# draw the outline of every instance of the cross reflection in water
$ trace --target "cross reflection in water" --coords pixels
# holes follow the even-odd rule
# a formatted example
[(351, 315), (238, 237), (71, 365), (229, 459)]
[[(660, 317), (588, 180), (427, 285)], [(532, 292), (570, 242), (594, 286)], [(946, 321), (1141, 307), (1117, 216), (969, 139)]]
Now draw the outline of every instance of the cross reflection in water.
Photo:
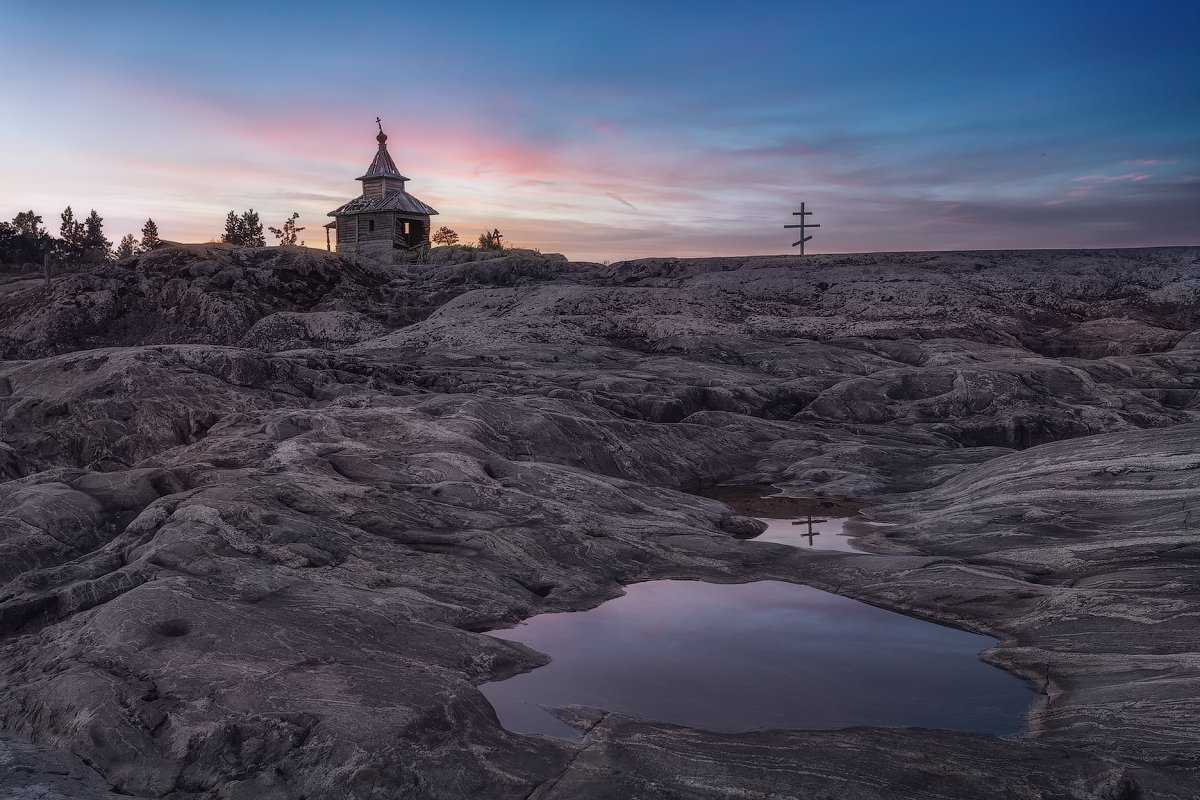
[[(812, 515), (808, 513), (806, 521), (798, 520), (793, 520), (792, 525), (803, 525), (807, 523), (808, 528), (807, 532), (800, 535), (808, 538), (808, 542), (810, 546), (814, 545), (813, 537), (821, 535), (820, 532), (814, 530), (814, 521)], [(828, 523), (829, 519), (820, 519), (815, 521), (818, 524)]]
[(806, 549), (811, 548), (817, 550), (833, 550), (845, 552), (864, 552), (850, 544), (850, 534), (844, 530), (844, 524), (850, 518), (832, 517), (826, 518), (809, 515), (804, 518), (790, 519), (756, 518), (767, 524), (767, 530), (750, 541), (776, 542)]

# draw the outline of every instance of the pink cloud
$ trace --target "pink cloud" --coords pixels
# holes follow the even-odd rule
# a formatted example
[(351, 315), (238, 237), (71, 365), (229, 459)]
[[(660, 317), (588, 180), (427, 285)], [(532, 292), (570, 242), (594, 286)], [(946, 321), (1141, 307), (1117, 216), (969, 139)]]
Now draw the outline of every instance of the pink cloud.
[[(575, 120), (594, 135), (565, 141), (524, 138), (519, 125), (500, 124), (492, 114), (480, 119), (461, 109), (433, 109), (413, 118), (392, 113), (378, 108), (390, 137), (389, 147), (401, 170), (414, 179), (409, 189), (444, 212), (441, 220), (453, 226), (481, 228), (504, 221), (530, 229), (515, 232), (535, 246), (539, 238), (560, 239), (550, 228), (576, 219), (613, 223), (628, 218), (634, 205), (644, 225), (666, 218), (690, 220), (729, 213), (710, 204), (714, 186), (742, 187), (747, 196), (776, 194), (784, 182), (778, 161), (810, 152), (804, 145), (729, 153), (667, 138), (630, 143), (615, 124), (600, 118)], [(367, 166), (374, 151), (374, 110), (324, 103), (319, 114), (303, 108), (250, 107), (236, 99), (166, 84), (151, 77), (139, 81), (134, 95), (128, 83), (97, 75), (92, 88), (97, 96), (126, 99), (141, 115), (130, 123), (130, 140), (115, 147), (94, 143), (105, 156), (89, 165), (95, 185), (117, 190), (160, 220), (160, 230), (179, 239), (206, 239), (219, 234), (225, 210), (253, 206), (269, 218), (295, 208), (309, 227), (325, 223), (324, 212), (358, 192), (354, 179)], [(811, 170), (786, 170), (788, 186), (845, 184), (838, 176)], [(520, 108), (502, 110), (518, 120)], [(538, 219), (536, 229), (520, 221)]]
[[(152, 76), (116, 81), (98, 74), (88, 93), (126, 111), (122, 119), (53, 142), (54, 167), (71, 173), (70, 191), (36, 196), (43, 212), (54, 204), (97, 209), (112, 222), (135, 229), (146, 216), (154, 216), (165, 239), (204, 241), (219, 235), (226, 210), (255, 207), (271, 225), (298, 209), (310, 243), (322, 244), (326, 212), (359, 192), (354, 178), (366, 168), (375, 149), (373, 118), (381, 114), (397, 166), (413, 179), (409, 190), (443, 212), (436, 222), (455, 228), (468, 241), (485, 228), (500, 227), (508, 241), (583, 258), (614, 258), (657, 254), (715, 255), (776, 248), (786, 252), (790, 241), (782, 230), (795, 201), (817, 202), (819, 210), (845, 208), (843, 238), (851, 228), (871, 231), (842, 241), (851, 249), (865, 249), (875, 241), (897, 244), (935, 240), (948, 246), (970, 222), (953, 201), (906, 217), (892, 201), (896, 193), (918, 193), (949, 180), (939, 173), (901, 181), (847, 158), (845, 145), (818, 147), (796, 137), (768, 147), (742, 140), (736, 127), (723, 132), (723, 145), (708, 146), (684, 132), (630, 126), (626, 132), (594, 108), (585, 116), (564, 120), (551, 136), (532, 134), (520, 102), (505, 97), (483, 110), (468, 104), (423, 108), (418, 115), (396, 106), (370, 109), (323, 97), (319, 109), (248, 100), (174, 86)], [(1068, 182), (1048, 207), (1080, 200), (1107, 184), (1151, 178), (1142, 170), (1122, 174), (1081, 176)], [(21, 191), (10, 190), (13, 206), (33, 201), (24, 187), (57, 186), (39, 167), (17, 174)], [(837, 217), (821, 217), (826, 225), (814, 245), (834, 241)], [(920, 228), (925, 239), (905, 239), (904, 225)], [(1169, 162), (1146, 160), (1125, 163), (1147, 168)]]
[(1079, 177), (1072, 179), (1073, 182), (1102, 183), (1108, 183), (1126, 180), (1133, 181), (1141, 181), (1153, 177), (1149, 174), (1145, 173), (1126, 173), (1121, 175), (1090, 175)]
[(1041, 204), (1047, 206), (1057, 206), (1086, 197), (1094, 192), (1099, 186), (1123, 181), (1140, 182), (1151, 178), (1151, 174), (1130, 172), (1120, 175), (1087, 175), (1071, 179), (1072, 183), (1083, 184), (1074, 187), (1064, 196), (1045, 201)]
[(1075, 200), (1083, 198), (1094, 192), (1098, 188), (1094, 185), (1081, 186), (1073, 187), (1065, 196), (1043, 202), (1043, 205), (1050, 206), (1060, 205)]

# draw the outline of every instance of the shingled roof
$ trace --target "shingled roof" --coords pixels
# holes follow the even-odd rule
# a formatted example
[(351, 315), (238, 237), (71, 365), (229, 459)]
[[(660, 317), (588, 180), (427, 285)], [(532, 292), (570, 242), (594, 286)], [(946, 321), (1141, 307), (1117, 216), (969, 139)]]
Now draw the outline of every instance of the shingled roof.
[(397, 191), (384, 196), (375, 196), (371, 197), (361, 196), (330, 212), (328, 216), (338, 216), (368, 212), (385, 211), (393, 211), (404, 212), (419, 215), (437, 215), (438, 211), (406, 192)]
[(399, 172), (388, 152), (386, 142), (388, 137), (381, 131), (376, 137), (379, 144), (379, 148), (366, 173), (356, 179), (361, 181), (373, 178), (387, 178), (405, 181), (409, 180)]
[(436, 210), (405, 191), (404, 186), (408, 178), (400, 174), (387, 150), (387, 135), (383, 132), (381, 123), (377, 138), (379, 147), (366, 173), (356, 180), (363, 181), (378, 181), (383, 185), (364, 184), (363, 194), (327, 214), (332, 217), (378, 212), (392, 212), (425, 217), (438, 214)]

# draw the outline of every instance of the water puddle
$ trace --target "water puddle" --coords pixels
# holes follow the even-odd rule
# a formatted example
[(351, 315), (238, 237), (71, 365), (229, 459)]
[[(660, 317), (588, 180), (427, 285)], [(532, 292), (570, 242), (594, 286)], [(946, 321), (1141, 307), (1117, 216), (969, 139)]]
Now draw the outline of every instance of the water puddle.
[(628, 586), (626, 595), (584, 612), (542, 614), (492, 636), (520, 642), (553, 657), (550, 663), (531, 672), (480, 686), (507, 730), (577, 740), (578, 733), (541, 708), (579, 704), (641, 718), (719, 731), (763, 729), (827, 729), (853, 726), (928, 727), (1001, 735), (1018, 733), (1033, 694), (1020, 679), (980, 661), (977, 654), (996, 643), (994, 639), (925, 622), (809, 587), (774, 581), (727, 585), (688, 581), (655, 581)]
[(865, 552), (851, 545), (850, 536), (844, 529), (844, 524), (848, 518), (842, 517), (829, 518), (809, 515), (795, 518), (783, 519), (756, 517), (762, 522), (767, 524), (767, 530), (751, 540), (780, 543), (807, 549), (817, 549), (847, 552)]

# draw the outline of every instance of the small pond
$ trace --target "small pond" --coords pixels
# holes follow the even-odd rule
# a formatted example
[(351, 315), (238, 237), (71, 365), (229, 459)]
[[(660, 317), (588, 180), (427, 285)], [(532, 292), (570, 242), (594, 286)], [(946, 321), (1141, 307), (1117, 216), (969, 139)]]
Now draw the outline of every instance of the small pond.
[(845, 517), (832, 517), (803, 516), (792, 519), (756, 518), (768, 526), (766, 531), (751, 540), (780, 543), (806, 549), (818, 549), (848, 552), (864, 552), (851, 544), (850, 536), (844, 529)]
[(922, 621), (809, 587), (771, 580), (733, 585), (671, 580), (628, 585), (625, 595), (583, 612), (542, 614), (492, 636), (517, 641), (551, 656), (552, 662), (533, 671), (480, 687), (507, 730), (577, 740), (579, 734), (541, 708), (578, 704), (646, 719), (720, 731), (763, 729), (827, 729), (853, 726), (928, 727), (1001, 735), (1017, 734), (1034, 695), (1022, 680), (979, 660), (978, 654), (995, 643), (994, 639)]

